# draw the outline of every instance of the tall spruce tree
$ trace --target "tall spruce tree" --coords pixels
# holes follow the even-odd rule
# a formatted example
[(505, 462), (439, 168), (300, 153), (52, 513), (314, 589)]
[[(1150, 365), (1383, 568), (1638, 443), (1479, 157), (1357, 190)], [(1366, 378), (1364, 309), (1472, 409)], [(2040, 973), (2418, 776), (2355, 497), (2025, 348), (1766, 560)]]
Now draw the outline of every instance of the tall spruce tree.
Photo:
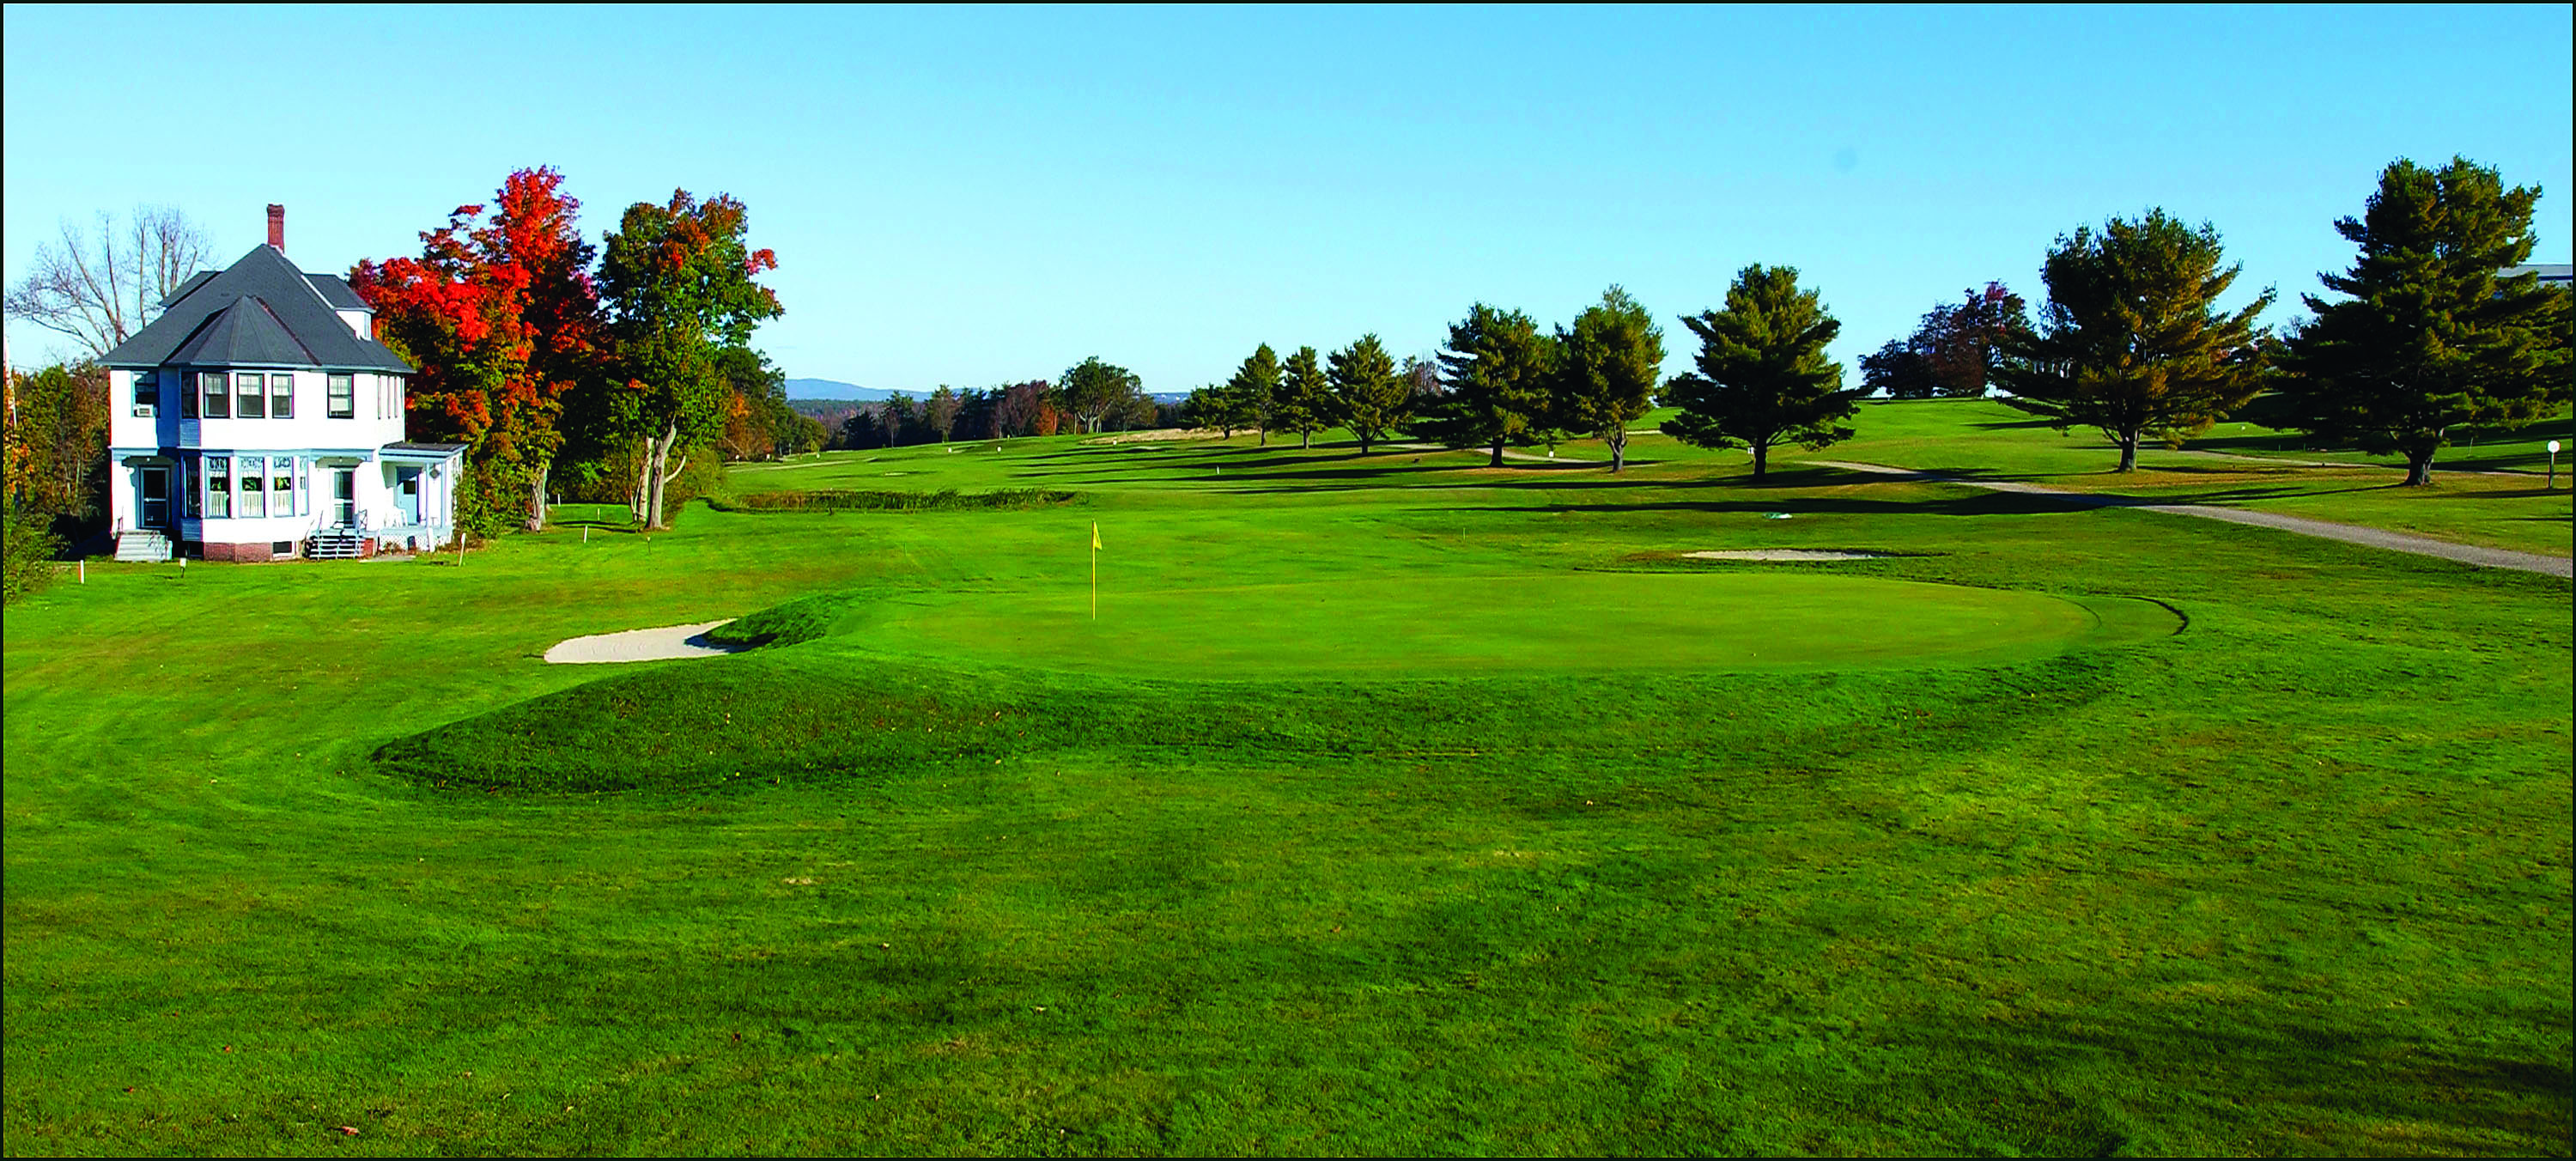
[(1328, 372), (1336, 412), (1360, 444), (1362, 455), (1369, 454), (1372, 444), (1407, 421), (1411, 414), (1412, 384), (1398, 376), (1392, 359), (1373, 332), (1330, 356)]
[(1238, 424), (1259, 428), (1261, 446), (1266, 446), (1270, 423), (1269, 417), (1272, 400), (1279, 387), (1281, 369), (1276, 353), (1264, 342), (1242, 364), (1226, 385), (1226, 391)]
[(1651, 410), (1665, 352), (1661, 332), (1650, 313), (1616, 284), (1606, 290), (1601, 301), (1580, 313), (1570, 329), (1559, 328), (1556, 344), (1560, 358), (1550, 386), (1557, 427), (1602, 438), (1612, 455), (1611, 470), (1615, 475), (1623, 470), (1629, 434), (1627, 425)]
[(1269, 411), (1271, 424), (1299, 435), (1301, 449), (1311, 446), (1311, 434), (1330, 425), (1332, 402), (1329, 386), (1316, 348), (1304, 345), (1284, 361)]
[(1703, 447), (1749, 446), (1757, 480), (1767, 472), (1767, 452), (1774, 446), (1793, 443), (1814, 450), (1851, 437), (1853, 430), (1835, 423), (1856, 413), (1858, 392), (1841, 389), (1843, 366), (1826, 358), (1825, 350), (1839, 333), (1839, 323), (1828, 314), (1816, 291), (1799, 289), (1795, 268), (1746, 266), (1726, 293), (1726, 309), (1680, 319), (1702, 340), (1695, 371), (1677, 376), (1667, 384), (1661, 401), (1682, 411), (1660, 429), (1684, 442)]
[(2436, 451), (2461, 424), (2527, 421), (2570, 397), (2568, 294), (2540, 286), (2534, 273), (2503, 277), (2502, 269), (2526, 263), (2537, 239), (2531, 224), (2539, 188), (2504, 188), (2496, 170), (2457, 157), (2437, 172), (2402, 159), (2385, 168), (2361, 218), (2338, 220), (2336, 229), (2360, 250), (2347, 274), (2319, 276), (2341, 301), (2302, 296), (2315, 317), (2294, 330), (2287, 340), (2281, 389), (2291, 421), (2314, 434), (2350, 441), (2371, 452), (2404, 454), (2410, 487), (2428, 484)]
[(1475, 303), (1466, 319), (1451, 325), (1447, 347), (1438, 354), (1445, 394), (1419, 412), (1412, 430), (1451, 448), (1490, 446), (1492, 467), (1502, 467), (1505, 443), (1528, 443), (1547, 421), (1548, 381), (1555, 362), (1554, 342), (1527, 314)]
[(2094, 426), (2120, 447), (2119, 472), (2133, 471), (2142, 436), (2179, 444), (2248, 402), (2261, 389), (2269, 359), (2264, 336), (2253, 322), (2275, 297), (2270, 289), (2235, 314), (2220, 313), (2215, 304), (2241, 271), (2241, 265), (2219, 268), (2224, 254), (2214, 226), (2191, 227), (2155, 208), (2140, 222), (2112, 218), (2098, 235), (2087, 226), (2060, 240), (2042, 268), (2049, 295), (2038, 330), (2007, 333), (1992, 378), (2014, 396), (2013, 405), (2049, 419), (2059, 429)]

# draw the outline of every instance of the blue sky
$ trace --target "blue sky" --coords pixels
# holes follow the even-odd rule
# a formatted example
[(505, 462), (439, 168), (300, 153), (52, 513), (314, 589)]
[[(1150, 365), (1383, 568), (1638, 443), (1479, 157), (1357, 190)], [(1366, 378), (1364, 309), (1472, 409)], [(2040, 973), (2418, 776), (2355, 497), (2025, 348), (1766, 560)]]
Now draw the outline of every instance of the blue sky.
[[(2352, 253), (2331, 223), (2360, 211), (2380, 169), (2401, 155), (2436, 164), (2458, 153), (2542, 188), (2538, 261), (2570, 260), (2571, 9), (2515, 8), (1785, 9), (533, 9), (141, 9), (8, 6), (0, 40), (0, 264), (13, 285), (60, 222), (149, 203), (184, 209), (227, 262), (263, 239), (266, 203), (288, 205), (288, 254), (310, 271), (408, 252), (457, 205), (487, 200), (510, 169), (549, 163), (565, 173), (594, 239), (632, 202), (723, 191), (744, 200), (787, 312), (758, 341), (791, 374), (907, 389), (1048, 377), (1094, 353), (1171, 392), (1222, 379), (1256, 343), (1329, 349), (1375, 331), (1395, 353), (1428, 353), (1479, 299), (1561, 323), (1617, 282), (1664, 318), (1672, 371), (1691, 354), (1676, 316), (1716, 306), (1747, 263), (1795, 265), (1845, 325), (1835, 353), (1848, 367), (1939, 301), (1996, 278), (2038, 302), (2040, 259), (2059, 234), (2153, 206), (2216, 226), (2244, 271), (2235, 300), (2278, 285), (2277, 323)], [(12, 323), (13, 354), (23, 364), (61, 344)]]

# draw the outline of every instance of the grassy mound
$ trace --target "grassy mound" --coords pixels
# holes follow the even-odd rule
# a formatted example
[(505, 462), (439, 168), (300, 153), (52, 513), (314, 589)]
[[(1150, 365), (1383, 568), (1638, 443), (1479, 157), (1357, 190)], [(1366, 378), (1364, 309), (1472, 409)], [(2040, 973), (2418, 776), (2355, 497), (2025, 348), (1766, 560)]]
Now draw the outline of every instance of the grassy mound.
[[(379, 747), (373, 758), (381, 771), (437, 787), (550, 792), (711, 789), (734, 781), (888, 784), (943, 770), (1071, 752), (1223, 755), (1228, 762), (1408, 761), (1426, 754), (1522, 764), (1615, 759), (1697, 766), (1711, 755), (1784, 767), (1812, 766), (1873, 746), (1968, 746), (2025, 728), (2033, 711), (2079, 704), (2099, 696), (2119, 657), (2077, 653), (2025, 666), (1877, 674), (1551, 676), (1386, 683), (1191, 683), (990, 669), (971, 673), (837, 652), (795, 652), (619, 675), (411, 735)], [(1886, 705), (1920, 706), (1891, 716)]]
[(757, 611), (707, 631), (706, 638), (715, 644), (736, 646), (791, 645), (825, 637), (847, 612), (851, 597), (834, 593), (803, 597)]

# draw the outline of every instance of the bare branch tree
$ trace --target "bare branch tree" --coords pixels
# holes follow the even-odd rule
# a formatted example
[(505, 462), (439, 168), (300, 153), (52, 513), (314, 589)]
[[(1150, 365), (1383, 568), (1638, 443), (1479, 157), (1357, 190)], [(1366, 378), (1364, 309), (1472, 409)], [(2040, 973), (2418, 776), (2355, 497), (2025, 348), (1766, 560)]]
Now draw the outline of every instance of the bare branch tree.
[(39, 244), (31, 274), (6, 294), (5, 313), (76, 339), (92, 358), (102, 356), (146, 325), (159, 311), (162, 302), (198, 270), (211, 264), (211, 247), (204, 233), (176, 208), (138, 206), (122, 229), (109, 212), (101, 211), (95, 237), (67, 221), (62, 224), (60, 245)]

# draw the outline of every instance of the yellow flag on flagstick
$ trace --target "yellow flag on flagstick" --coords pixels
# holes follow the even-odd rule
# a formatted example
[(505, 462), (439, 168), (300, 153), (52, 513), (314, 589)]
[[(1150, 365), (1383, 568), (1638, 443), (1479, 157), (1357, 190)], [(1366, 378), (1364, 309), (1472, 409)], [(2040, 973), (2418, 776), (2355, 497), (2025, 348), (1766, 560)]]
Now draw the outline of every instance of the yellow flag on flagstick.
[(1097, 523), (1095, 520), (1092, 532), (1092, 549), (1096, 551), (1101, 549), (1101, 545)]

